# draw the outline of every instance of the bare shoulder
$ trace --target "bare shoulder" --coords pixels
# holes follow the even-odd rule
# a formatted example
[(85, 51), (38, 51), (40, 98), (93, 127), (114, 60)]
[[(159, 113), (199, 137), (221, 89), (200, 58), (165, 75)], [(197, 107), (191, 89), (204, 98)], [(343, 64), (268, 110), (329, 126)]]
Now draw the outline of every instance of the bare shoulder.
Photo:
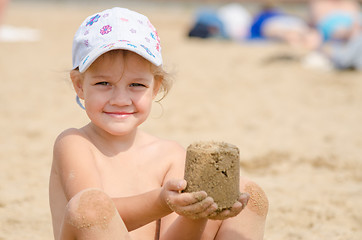
[(247, 207), (249, 210), (262, 217), (266, 217), (268, 212), (269, 206), (269, 201), (267, 196), (265, 192), (260, 185), (259, 185), (253, 181), (247, 178), (241, 178), (240, 184), (240, 188), (242, 192), (247, 192), (250, 196), (249, 203), (248, 201)]
[(59, 164), (64, 164), (64, 162), (69, 162), (82, 156), (87, 155), (87, 152), (89, 152), (89, 142), (86, 137), (79, 129), (72, 128), (64, 131), (56, 138), (53, 149), (53, 164), (56, 168)]
[(152, 140), (150, 142), (152, 147), (149, 148), (157, 159), (160, 165), (164, 166), (164, 173), (163, 182), (164, 182), (170, 179), (183, 179), (184, 168), (186, 156), (186, 151), (183, 146), (175, 141), (153, 137), (151, 137)]
[(169, 154), (174, 155), (178, 155), (183, 157), (185, 154), (186, 153), (184, 148), (178, 143), (174, 141), (170, 140), (161, 140), (162, 149), (163, 147), (164, 149)]
[(178, 143), (177, 142), (172, 140), (164, 139), (149, 135), (149, 137), (148, 135), (150, 145), (152, 149), (160, 154), (162, 158), (164, 157), (168, 159), (171, 158), (175, 158), (184, 159), (185, 157), (186, 152), (183, 146), (182, 146)]
[(85, 136), (79, 129), (73, 128), (69, 128), (71, 129), (68, 129), (59, 134), (55, 141), (55, 147), (57, 147), (59, 145), (64, 143), (76, 141), (80, 141), (81, 142), (85, 140)]
[(181, 168), (183, 169), (185, 163), (186, 155), (186, 150), (178, 143), (174, 141), (166, 140), (162, 140), (162, 147), (160, 150), (164, 151), (164, 153), (168, 160), (172, 162), (170, 163), (175, 166), (177, 168)]
[(58, 154), (68, 152), (72, 152), (79, 153), (87, 149), (89, 149), (90, 143), (89, 139), (86, 137), (84, 133), (78, 129), (72, 128), (71, 128), (64, 131), (56, 138), (53, 151), (54, 151), (54, 157), (58, 156)]
[(58, 174), (56, 174), (58, 181), (60, 181), (64, 192), (68, 200), (81, 190), (85, 188), (101, 188), (97, 166), (95, 162), (95, 157), (91, 142), (82, 132), (81, 130), (75, 129), (67, 129), (58, 136), (55, 142), (53, 152), (53, 163), (52, 170)]

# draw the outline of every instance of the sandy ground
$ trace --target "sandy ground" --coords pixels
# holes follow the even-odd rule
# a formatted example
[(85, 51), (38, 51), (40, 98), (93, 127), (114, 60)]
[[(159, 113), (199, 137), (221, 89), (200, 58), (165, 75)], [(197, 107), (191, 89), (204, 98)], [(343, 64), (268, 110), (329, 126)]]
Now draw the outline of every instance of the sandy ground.
[[(307, 68), (298, 61), (275, 61), (268, 64), (264, 61), (269, 57), (282, 54), (301, 55), (300, 51), (286, 46), (273, 44), (243, 44), (220, 41), (191, 40), (184, 37), (192, 18), (192, 8), (169, 8), (133, 5), (129, 6), (146, 14), (157, 27), (163, 43), (163, 54), (167, 67), (175, 73), (175, 84), (169, 95), (161, 102), (162, 106), (156, 104), (148, 122), (142, 128), (158, 136), (176, 140), (186, 147), (194, 141), (207, 140), (226, 141), (238, 146), (241, 152), (241, 173), (253, 179), (265, 189), (270, 201), (270, 207), (265, 236), (266, 240), (295, 239), (361, 240), (362, 234), (362, 73), (350, 72), (341, 73)], [(57, 135), (66, 128), (83, 126), (87, 121), (85, 113), (75, 104), (75, 96), (68, 77), (68, 71), (71, 67), (71, 45), (73, 34), (85, 17), (99, 10), (100, 6), (48, 5), (12, 3), (8, 10), (5, 23), (13, 26), (37, 28), (41, 33), (41, 40), (33, 43), (0, 43), (0, 114), (0, 240), (35, 239), (52, 239), (52, 234), (48, 201), (48, 179), (52, 156), (52, 145)]]

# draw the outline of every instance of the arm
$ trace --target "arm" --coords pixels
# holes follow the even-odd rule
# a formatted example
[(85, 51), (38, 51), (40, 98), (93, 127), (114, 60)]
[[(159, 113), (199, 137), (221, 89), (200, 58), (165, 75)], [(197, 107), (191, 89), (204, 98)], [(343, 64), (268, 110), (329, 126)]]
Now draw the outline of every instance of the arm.
[[(124, 221), (126, 226), (129, 231), (136, 229), (151, 222), (161, 218), (171, 213), (172, 211), (168, 206), (165, 200), (165, 189), (160, 187), (156, 189), (139, 195), (128, 197), (119, 198), (113, 199), (120, 215)], [(170, 186), (171, 188), (176, 186)]]
[(190, 219), (182, 216), (178, 216), (173, 223), (164, 234), (163, 233), (160, 239), (186, 240), (199, 239), (200, 239), (205, 229), (207, 223), (207, 219), (206, 218), (195, 220)]
[(186, 181), (182, 180), (183, 181), (171, 180), (174, 179), (183, 179), (184, 175), (184, 169), (186, 153), (184, 149), (176, 143), (173, 146), (168, 148), (167, 158), (171, 159), (169, 168), (164, 178), (163, 185), (167, 190), (171, 188), (167, 186), (177, 183), (177, 187), (174, 191), (169, 191), (166, 200), (168, 206), (175, 212), (162, 218), (160, 235), (160, 239), (174, 239), (172, 240), (185, 239), (189, 240), (196, 239), (200, 239), (207, 223), (207, 215), (211, 214), (217, 207), (211, 198), (204, 192), (190, 193), (182, 193), (180, 192), (186, 188)]
[[(166, 191), (163, 193), (169, 193), (162, 196), (165, 201), (161, 201), (159, 202), (165, 204), (169, 210), (171, 208), (167, 205), (174, 197), (178, 195), (180, 191), (184, 188), (184, 181), (171, 180), (174, 179), (183, 179), (184, 172), (185, 150), (180, 146), (172, 142), (167, 142), (168, 147), (163, 147), (162, 154), (163, 161), (168, 161), (168, 166), (163, 178), (163, 181), (160, 183), (163, 189), (170, 189), (170, 191)], [(174, 212), (166, 216), (160, 216), (159, 219), (162, 218), (160, 233), (160, 239), (174, 239), (182, 233), (189, 232), (187, 235), (190, 236), (192, 230), (196, 228), (201, 230), (201, 234), (198, 234), (200, 237), (202, 233), (207, 220), (197, 221), (186, 218), (177, 214)], [(186, 239), (192, 239), (190, 238), (183, 238)], [(174, 189), (172, 186), (176, 186)]]
[(79, 192), (88, 188), (95, 188), (102, 189), (100, 177), (95, 163), (94, 156), (89, 146), (89, 143), (85, 137), (76, 129), (68, 129), (59, 136), (55, 142), (53, 152), (53, 164), (56, 172), (58, 173), (63, 192), (67, 200), (68, 201)]

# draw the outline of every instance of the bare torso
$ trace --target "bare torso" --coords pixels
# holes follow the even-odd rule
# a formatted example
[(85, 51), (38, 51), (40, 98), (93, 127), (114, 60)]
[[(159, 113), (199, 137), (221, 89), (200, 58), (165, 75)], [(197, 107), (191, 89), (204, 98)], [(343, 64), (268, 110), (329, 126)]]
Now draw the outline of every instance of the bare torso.
[[(125, 197), (140, 194), (161, 187), (172, 164), (178, 164), (178, 171), (173, 178), (183, 178), (183, 163), (184, 155), (184, 150), (182, 150), (180, 158), (180, 150), (178, 149), (179, 156), (175, 156), (175, 148), (181, 148), (175, 143), (158, 139), (153, 139), (147, 147), (142, 146), (143, 151), (129, 150), (113, 156), (107, 155), (101, 152), (94, 146), (89, 146), (94, 156), (95, 164), (99, 174), (99, 179), (102, 190), (112, 198)], [(68, 201), (64, 190), (61, 183), (61, 178), (57, 164), (53, 163), (50, 179), (50, 202), (52, 213), (53, 223), (53, 227), (55, 238), (57, 240), (64, 215), (64, 210)], [(130, 232), (130, 234), (133, 240), (139, 240), (154, 239), (156, 228), (156, 220), (144, 226)], [(220, 222), (218, 221), (209, 221), (208, 227), (210, 230), (205, 232), (205, 239), (214, 239)], [(72, 172), (66, 177), (70, 180), (75, 177)], [(176, 214), (170, 214), (167, 218), (174, 218)]]

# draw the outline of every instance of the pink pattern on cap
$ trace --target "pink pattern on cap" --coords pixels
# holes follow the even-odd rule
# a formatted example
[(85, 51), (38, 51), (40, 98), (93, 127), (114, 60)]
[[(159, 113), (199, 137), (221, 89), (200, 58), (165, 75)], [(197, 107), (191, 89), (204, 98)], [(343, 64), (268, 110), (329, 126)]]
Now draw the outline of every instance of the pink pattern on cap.
[(112, 31), (112, 26), (108, 25), (104, 26), (103, 27), (100, 31), (100, 32), (102, 35), (107, 34)]

